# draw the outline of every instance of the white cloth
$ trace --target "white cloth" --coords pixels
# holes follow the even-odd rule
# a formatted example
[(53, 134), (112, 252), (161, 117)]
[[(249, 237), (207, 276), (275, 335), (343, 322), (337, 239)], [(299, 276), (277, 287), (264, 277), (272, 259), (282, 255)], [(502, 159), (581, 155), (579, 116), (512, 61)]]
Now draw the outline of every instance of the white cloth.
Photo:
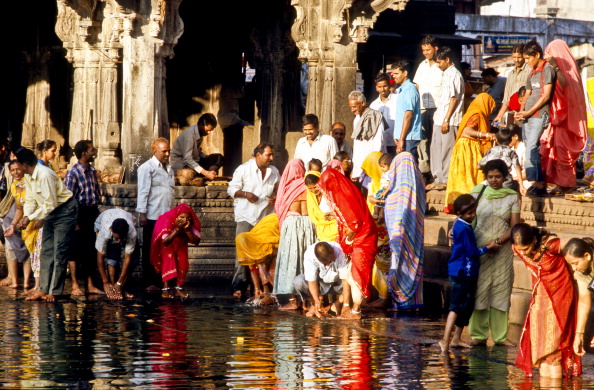
[[(351, 176), (353, 178), (358, 178), (362, 172), (361, 166), (366, 157), (373, 151), (378, 151), (384, 153), (386, 152), (386, 147), (383, 141), (384, 125), (380, 124), (379, 128), (372, 139), (368, 140), (354, 140), (353, 153), (352, 157), (353, 169)], [(353, 127), (356, 127), (356, 125), (360, 119), (360, 115), (357, 115), (354, 119), (354, 123)]]
[(24, 178), (26, 189), (25, 202), (23, 208), (24, 215), (32, 221), (45, 219), (57, 207), (72, 198), (73, 194), (65, 185), (56, 173), (50, 168), (37, 163), (32, 174), (25, 174)]
[(463, 115), (464, 101), (464, 81), (462, 76), (455, 66), (452, 65), (443, 72), (441, 95), (434, 115), (434, 126), (441, 126), (444, 121), (450, 105), (450, 100), (453, 96), (457, 99), (456, 106), (449, 120), (449, 126), (457, 126), (459, 125)]
[(322, 162), (323, 170), (338, 151), (338, 147), (335, 139), (331, 136), (322, 134), (320, 131), (311, 145), (308, 142), (306, 137), (300, 138), (296, 145), (294, 157), (302, 160), (307, 171), (309, 161), (314, 158), (318, 159)]
[(141, 165), (138, 169), (137, 204), (135, 211), (139, 213), (146, 213), (149, 220), (157, 220), (159, 216), (168, 211), (173, 207), (174, 199), (174, 173), (171, 166), (167, 165), (165, 170), (157, 158), (154, 156)]
[(383, 102), (380, 97), (379, 97), (370, 104), (369, 108), (373, 109), (380, 112), (383, 116), (388, 126), (384, 131), (383, 136), (383, 141), (384, 145), (389, 146), (395, 146), (394, 137), (393, 135), (395, 119), (396, 107), (397, 99), (398, 95), (395, 93), (390, 93), (386, 102)]
[(343, 151), (347, 153), (352, 160), (353, 154), (353, 148), (349, 142), (345, 139), (344, 139), (342, 144), (338, 149), (338, 151)]
[(256, 161), (252, 158), (240, 166), (234, 171), (232, 180), (230, 182), (227, 191), (229, 196), (233, 197), (237, 191), (244, 191), (252, 193), (258, 197), (257, 202), (251, 203), (244, 197), (234, 199), (235, 222), (246, 222), (254, 226), (265, 216), (274, 211), (274, 206), (269, 203), (269, 199), (274, 195), (275, 187), (279, 181), (280, 175), (277, 168), (273, 166), (267, 168), (264, 178), (262, 178), (262, 172), (258, 167)]
[(336, 259), (327, 267), (318, 260), (315, 254), (315, 247), (317, 243), (310, 245), (304, 254), (304, 276), (306, 281), (313, 282), (320, 280), (324, 283), (331, 284), (338, 281), (347, 279), (348, 275), (348, 260), (341, 248), (339, 243), (335, 242), (326, 241), (332, 248)]
[(432, 66), (429, 64), (429, 60), (426, 59), (420, 63), (414, 76), (413, 83), (418, 84), (421, 104), (421, 109), (427, 109), (436, 108), (441, 96), (442, 81), (443, 73), (439, 68), (435, 61)]
[(95, 245), (96, 250), (101, 253), (106, 253), (108, 239), (112, 238), (111, 226), (116, 219), (124, 219), (128, 224), (128, 231), (125, 248), (125, 253), (130, 254), (134, 252), (136, 244), (137, 234), (135, 227), (136, 222), (134, 216), (130, 213), (122, 209), (114, 208), (103, 211), (99, 216), (98, 216), (94, 224), (94, 229), (97, 234)]

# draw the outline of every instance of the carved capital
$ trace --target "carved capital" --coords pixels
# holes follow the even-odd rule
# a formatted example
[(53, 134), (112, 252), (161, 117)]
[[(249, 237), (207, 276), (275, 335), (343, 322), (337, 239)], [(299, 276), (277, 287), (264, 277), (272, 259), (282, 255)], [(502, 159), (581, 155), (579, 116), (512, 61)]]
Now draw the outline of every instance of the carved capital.
[(369, 31), (373, 26), (373, 22), (369, 19), (362, 17), (358, 17), (352, 22), (352, 26), (350, 32), (349, 30), (349, 35), (353, 42), (358, 43), (365, 43), (369, 37)]

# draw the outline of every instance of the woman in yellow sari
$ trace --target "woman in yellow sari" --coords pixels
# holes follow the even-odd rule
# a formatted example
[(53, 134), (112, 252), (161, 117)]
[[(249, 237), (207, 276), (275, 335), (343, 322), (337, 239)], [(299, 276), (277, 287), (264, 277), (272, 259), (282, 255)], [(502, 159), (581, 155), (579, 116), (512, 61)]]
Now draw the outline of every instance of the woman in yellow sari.
[(236, 248), (238, 263), (249, 268), (252, 281), (254, 285), (255, 298), (260, 298), (265, 295), (271, 293), (274, 280), (274, 273), (276, 254), (280, 238), (279, 222), (276, 212), (263, 217), (249, 232), (241, 233), (236, 237)]
[(317, 237), (319, 241), (337, 241), (338, 232), (337, 223), (326, 200), (322, 197), (322, 193), (317, 186), (321, 173), (317, 171), (308, 171), (305, 176), (305, 184), (307, 188), (307, 203), (308, 215), (315, 228)]
[[(378, 232), (378, 240), (377, 244), (378, 248), (372, 274), (372, 284), (378, 293), (378, 299), (368, 304), (369, 307), (385, 307), (389, 302), (388, 298), (389, 294), (387, 282), (387, 278), (391, 263), (391, 253), (389, 245), (389, 239), (384, 218), (376, 219), (376, 224)], [(383, 173), (379, 164), (379, 160), (384, 153), (379, 152), (371, 152), (364, 160), (361, 167), (363, 172), (369, 177), (367, 204), (372, 215), (376, 201), (374, 195), (380, 188), (380, 181)]]
[(469, 193), (473, 188), (484, 180), (484, 176), (479, 167), (479, 162), (487, 150), (492, 146), (492, 142), (495, 138), (495, 134), (490, 133), (489, 117), (495, 106), (495, 100), (486, 93), (481, 93), (471, 103), (460, 124), (451, 158), (446, 193), (444, 212), (453, 215), (453, 202), (461, 194)]

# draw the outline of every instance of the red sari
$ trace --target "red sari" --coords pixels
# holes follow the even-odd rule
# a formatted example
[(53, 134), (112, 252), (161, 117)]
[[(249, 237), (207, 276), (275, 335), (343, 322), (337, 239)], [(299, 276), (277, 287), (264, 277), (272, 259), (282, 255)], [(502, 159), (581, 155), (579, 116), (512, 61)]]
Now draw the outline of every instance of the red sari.
[[(358, 189), (351, 181), (334, 168), (327, 168), (321, 175), (318, 185), (326, 198), (336, 217), (339, 233), (339, 242), (344, 252), (351, 255), (351, 275), (365, 298), (370, 298), (372, 272), (377, 250), (377, 228), (367, 205), (366, 200)], [(345, 242), (347, 228), (355, 233), (354, 240), (352, 246)]]
[[(563, 256), (560, 252), (560, 242), (559, 238), (554, 238), (541, 248), (534, 260), (525, 256), (514, 249), (517, 256), (521, 258), (532, 274), (532, 294), (528, 312), (522, 332), (518, 354), (515, 364), (524, 371), (526, 375), (531, 376), (533, 367), (539, 367), (541, 363), (551, 363), (560, 360), (564, 375), (568, 377), (581, 375), (581, 357), (573, 352), (573, 344), (575, 331), (577, 308), (577, 300), (572, 277), (568, 269)], [(537, 334), (532, 334), (535, 329)]]
[(188, 240), (186, 236), (181, 236), (177, 235), (168, 245), (163, 245), (164, 238), (172, 233), (175, 227), (175, 223), (178, 216), (183, 213), (190, 214), (192, 222), (191, 230), (196, 236), (200, 237), (201, 224), (193, 209), (187, 204), (183, 203), (160, 216), (156, 222), (152, 237), (151, 246), (150, 260), (157, 273), (162, 275), (162, 279), (164, 282), (177, 277), (177, 285), (182, 286), (189, 268), (188, 251)]
[(586, 104), (583, 86), (578, 66), (566, 43), (561, 40), (554, 40), (547, 46), (545, 53), (554, 58), (565, 79), (565, 88), (557, 80), (552, 98), (549, 112), (550, 116), (550, 123), (541, 136), (541, 146), (540, 151), (543, 171), (545, 172), (547, 182), (564, 187), (576, 187), (576, 162), (586, 145), (588, 134)]

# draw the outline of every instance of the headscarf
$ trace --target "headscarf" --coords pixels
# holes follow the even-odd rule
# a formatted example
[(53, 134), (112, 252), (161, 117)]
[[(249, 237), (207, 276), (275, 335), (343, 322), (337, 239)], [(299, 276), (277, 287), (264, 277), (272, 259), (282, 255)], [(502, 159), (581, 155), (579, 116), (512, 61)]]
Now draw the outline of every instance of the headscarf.
[[(555, 58), (557, 64), (565, 79), (565, 88), (557, 80), (551, 101), (550, 110), (550, 123), (541, 136), (541, 152), (543, 163), (543, 169), (547, 174), (555, 169), (552, 165), (574, 169), (575, 163), (586, 144), (588, 134), (587, 129), (587, 111), (583, 85), (577, 64), (568, 46), (563, 40), (555, 39), (546, 48), (545, 53)], [(569, 186), (575, 186), (575, 183), (569, 183)], [(556, 183), (565, 186), (564, 184)]]
[[(338, 233), (337, 224), (336, 220), (326, 220), (324, 212), (320, 208), (318, 200), (316, 195), (308, 189), (307, 192), (307, 203), (308, 215), (311, 221), (316, 226), (316, 234), (319, 241), (336, 241)], [(317, 171), (308, 171), (305, 176), (312, 175), (320, 177), (321, 173)]]
[[(488, 93), (480, 93), (471, 103), (463, 117), (460, 123), (456, 138), (457, 141), (462, 135), (467, 123), (474, 115), (478, 114), (479, 121), (478, 124), (478, 131), (485, 134), (489, 132), (490, 128), (488, 120), (490, 115), (496, 106), (494, 99)], [(481, 144), (481, 153), (484, 154), (491, 146), (491, 142), (483, 141)]]
[(275, 213), (277, 214), (281, 231), (283, 222), (293, 201), (303, 193), (306, 189), (303, 178), (305, 173), (305, 169), (303, 161), (300, 159), (292, 159), (287, 165), (284, 170), (279, 183), (277, 195), (275, 203)]
[[(364, 160), (361, 166), (362, 171), (368, 176), (370, 177), (371, 181), (368, 188), (368, 195), (372, 195), (376, 193), (380, 188), (380, 184), (382, 173), (381, 169), (379, 165), (379, 160), (383, 153), (381, 152), (375, 151), (368, 154)], [(373, 213), (374, 205), (368, 201), (367, 202), (368, 206), (371, 212)]]
[(424, 218), (427, 208), (425, 187), (422, 175), (412, 156), (409, 152), (401, 152), (392, 161), (389, 173), (391, 178), (390, 189), (386, 197), (385, 212), (386, 225), (390, 236), (390, 248), (392, 252), (392, 260), (388, 280), (395, 307), (410, 300), (416, 296), (416, 303), (422, 306), (422, 288), (424, 245)]
[(332, 168), (337, 170), (341, 173), (344, 174), (344, 170), (342, 166), (342, 162), (336, 159), (332, 159), (327, 165), (326, 168)]
[(200, 238), (201, 223), (193, 210), (187, 203), (182, 203), (161, 215), (156, 222), (152, 237), (151, 245), (150, 260), (155, 269), (162, 277), (163, 282), (177, 277), (177, 284), (182, 286), (189, 267), (188, 254), (188, 242), (185, 236), (176, 236), (169, 245), (164, 245), (163, 240), (166, 236), (171, 234), (174, 230), (177, 217), (181, 214), (188, 213), (192, 221), (191, 231)]
[(497, 189), (492, 188), (490, 185), (479, 184), (473, 188), (470, 193), (472, 194), (476, 193), (480, 193), (485, 186), (482, 197), (489, 200), (502, 198), (508, 195), (517, 195), (518, 193), (514, 190), (504, 187)]

